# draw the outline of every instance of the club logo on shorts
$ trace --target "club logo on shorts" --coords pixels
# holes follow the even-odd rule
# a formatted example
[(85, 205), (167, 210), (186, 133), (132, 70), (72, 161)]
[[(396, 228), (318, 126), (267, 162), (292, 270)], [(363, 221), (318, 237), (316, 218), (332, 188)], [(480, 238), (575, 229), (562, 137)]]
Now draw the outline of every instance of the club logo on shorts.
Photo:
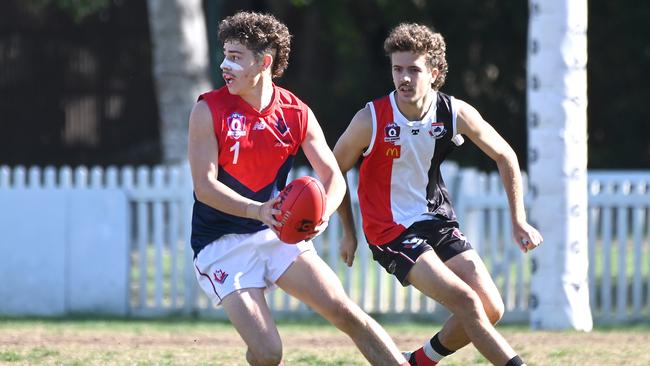
[(426, 243), (426, 239), (419, 238), (417, 237), (412, 237), (414, 238), (409, 238), (403, 241), (402, 244), (404, 244), (403, 248), (406, 249), (414, 249), (421, 245)]
[(213, 279), (218, 282), (218, 283), (223, 284), (225, 280), (228, 276), (228, 274), (223, 271), (219, 269), (213, 273)]
[(447, 130), (444, 126), (444, 123), (440, 122), (432, 122), (431, 124), (431, 128), (429, 131), (430, 136), (436, 139), (438, 139), (444, 136)]
[(246, 135), (245, 122), (246, 124), (246, 117), (240, 114), (235, 112), (230, 115), (227, 119), (227, 123), (228, 129), (227, 136), (236, 139), (238, 139)]
[(400, 139), (400, 130), (401, 130), (400, 126), (393, 122), (388, 124), (387, 124), (385, 128), (385, 134), (384, 141), (386, 142), (390, 142), (394, 143)]
[(468, 241), (467, 240), (465, 236), (458, 228), (454, 228), (452, 232), (452, 235), (457, 238), (464, 241)]

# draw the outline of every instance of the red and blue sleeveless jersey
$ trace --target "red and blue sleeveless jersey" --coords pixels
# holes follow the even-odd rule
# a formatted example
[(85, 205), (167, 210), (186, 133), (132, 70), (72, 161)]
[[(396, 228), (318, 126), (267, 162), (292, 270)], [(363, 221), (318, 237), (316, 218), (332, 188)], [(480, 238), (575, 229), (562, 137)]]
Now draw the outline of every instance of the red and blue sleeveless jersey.
[(441, 175), (440, 166), (449, 153), (462, 143), (462, 138), (456, 131), (456, 103), (453, 97), (438, 92), (437, 97), (422, 120), (414, 121), (407, 120), (398, 109), (393, 93), (368, 103), (371, 112), (373, 129), (371, 141), (363, 156), (359, 174), (358, 194), (364, 233), (369, 244), (382, 245), (392, 241), (412, 224), (436, 216), (455, 221), (455, 215), (450, 197)]
[[(199, 98), (207, 103), (211, 113), (218, 150), (218, 180), (241, 195), (260, 202), (268, 201), (285, 187), (288, 175), (300, 146), (306, 135), (308, 119), (308, 106), (290, 92), (274, 85), (273, 100), (264, 111), (256, 111), (239, 96), (230, 94), (226, 87), (203, 94)], [(238, 234), (257, 232), (267, 227), (262, 222), (228, 214), (200, 202), (194, 194), (191, 242), (195, 255), (205, 246), (224, 235), (233, 233)]]

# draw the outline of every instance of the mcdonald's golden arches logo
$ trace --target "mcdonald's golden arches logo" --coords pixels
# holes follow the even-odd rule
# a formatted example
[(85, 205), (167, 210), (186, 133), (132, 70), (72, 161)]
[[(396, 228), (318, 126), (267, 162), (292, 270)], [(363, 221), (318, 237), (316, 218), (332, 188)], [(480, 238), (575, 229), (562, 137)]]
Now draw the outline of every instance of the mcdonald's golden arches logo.
[(401, 145), (392, 145), (394, 146), (387, 147), (385, 151), (385, 156), (391, 158), (395, 159), (400, 157), (401, 153)]

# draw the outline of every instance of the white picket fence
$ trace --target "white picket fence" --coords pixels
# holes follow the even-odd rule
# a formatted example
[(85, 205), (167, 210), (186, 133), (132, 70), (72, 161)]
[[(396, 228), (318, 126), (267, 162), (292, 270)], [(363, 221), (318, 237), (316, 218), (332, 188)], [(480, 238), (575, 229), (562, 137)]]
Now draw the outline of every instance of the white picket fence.
[(646, 171), (630, 171), (624, 172), (598, 171), (589, 173), (589, 225), (588, 229), (589, 251), (589, 270), (590, 302), (597, 318), (605, 323), (617, 323), (650, 319), (650, 249), (650, 173)]
[[(128, 196), (129, 208), (125, 214), (130, 221), (128, 264), (128, 313), (135, 316), (157, 316), (177, 314), (197, 314), (205, 316), (224, 317), (222, 309), (213, 307), (197, 287), (191, 264), (192, 254), (189, 244), (192, 192), (188, 166), (151, 167), (52, 169), (0, 167), (0, 193), (29, 189), (45, 192), (49, 190), (122, 190)], [(650, 172), (603, 171), (589, 173), (589, 229), (590, 289), (592, 309), (597, 322), (624, 322), (650, 317), (649, 267), (650, 195)], [(529, 257), (521, 253), (510, 237), (511, 230), (507, 201), (497, 173), (487, 174), (449, 164), (444, 166), (443, 174), (454, 199), (462, 229), (487, 264), (503, 296), (506, 307), (505, 321), (527, 321), (530, 269)], [(362, 233), (357, 233), (360, 242), (354, 266), (348, 269), (338, 257), (338, 240), (341, 234), (339, 219), (336, 214), (331, 220), (328, 230), (314, 241), (317, 251), (339, 276), (348, 294), (366, 311), (375, 314), (443, 319), (448, 314), (446, 310), (410, 287), (406, 289), (373, 262)], [(267, 295), (271, 308), (277, 315), (300, 316), (313, 314), (306, 306), (279, 290)], [(348, 176), (357, 219), (356, 171)], [(313, 173), (302, 168), (292, 172), (290, 178)], [(11, 213), (4, 212), (0, 201), (0, 218)]]

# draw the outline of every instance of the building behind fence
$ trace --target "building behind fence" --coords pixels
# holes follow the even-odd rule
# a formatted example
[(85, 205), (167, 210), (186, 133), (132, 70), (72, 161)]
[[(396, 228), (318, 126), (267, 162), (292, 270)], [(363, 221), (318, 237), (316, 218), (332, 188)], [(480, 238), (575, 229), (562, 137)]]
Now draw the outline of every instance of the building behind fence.
[[(134, 168), (46, 168), (0, 167), (0, 281), (0, 315), (32, 315), (107, 314), (125, 316), (161, 316), (174, 314), (225, 317), (222, 309), (213, 307), (197, 286), (191, 264), (192, 252), (189, 244), (191, 208), (193, 200), (188, 166), (158, 166)], [(649, 266), (650, 196), (650, 172), (599, 171), (589, 173), (589, 277), (591, 306), (597, 324), (626, 322), (650, 318)], [(497, 173), (483, 173), (449, 164), (444, 166), (443, 174), (452, 194), (462, 229), (484, 260), (502, 294), (506, 308), (504, 322), (527, 321), (531, 266), (529, 257), (521, 253), (511, 238), (511, 226), (506, 197)], [(367, 312), (380, 315), (419, 317), (440, 320), (447, 316), (446, 310), (411, 287), (405, 288), (374, 263), (361, 233), (356, 236), (360, 239), (355, 265), (349, 269), (338, 257), (338, 246), (341, 230), (338, 216), (334, 214), (325, 233), (314, 240), (317, 251), (339, 276), (348, 294)], [(310, 316), (312, 310), (279, 290), (267, 294), (270, 307), (277, 315)], [(348, 175), (354, 210), (358, 213), (356, 171)], [(298, 168), (289, 177), (314, 174), (308, 169)]]

